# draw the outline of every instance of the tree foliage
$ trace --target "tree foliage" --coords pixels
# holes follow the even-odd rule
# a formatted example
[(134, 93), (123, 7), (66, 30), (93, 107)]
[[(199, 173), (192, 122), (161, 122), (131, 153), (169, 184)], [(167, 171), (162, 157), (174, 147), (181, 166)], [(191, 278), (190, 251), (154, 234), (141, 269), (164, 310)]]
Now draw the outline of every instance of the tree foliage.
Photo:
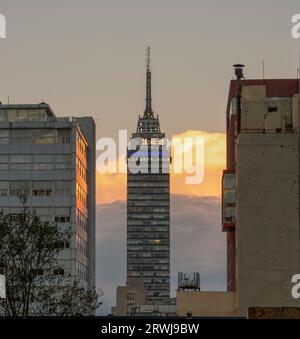
[(16, 215), (11, 215), (0, 212), (0, 274), (4, 274), (6, 278), (6, 299), (0, 300), (0, 315), (16, 317), (41, 316), (82, 316), (91, 315), (99, 305), (99, 299), (103, 292), (94, 289), (87, 290), (79, 281), (69, 276), (62, 274), (63, 270), (59, 262), (59, 255), (65, 243), (69, 242), (72, 236), (71, 229), (61, 230), (56, 223), (42, 222), (35, 211), (26, 206), (26, 199), (22, 198), (22, 211)]

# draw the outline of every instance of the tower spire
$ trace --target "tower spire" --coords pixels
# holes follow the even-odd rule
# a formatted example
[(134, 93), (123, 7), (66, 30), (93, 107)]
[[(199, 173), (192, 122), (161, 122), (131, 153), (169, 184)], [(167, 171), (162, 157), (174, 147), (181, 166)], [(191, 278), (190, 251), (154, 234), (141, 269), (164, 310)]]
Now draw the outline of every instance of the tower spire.
[(150, 48), (149, 45), (147, 49), (146, 62), (146, 106), (144, 114), (144, 117), (149, 117), (153, 116), (152, 104), (151, 87), (151, 74), (150, 61), (151, 63), (150, 54)]

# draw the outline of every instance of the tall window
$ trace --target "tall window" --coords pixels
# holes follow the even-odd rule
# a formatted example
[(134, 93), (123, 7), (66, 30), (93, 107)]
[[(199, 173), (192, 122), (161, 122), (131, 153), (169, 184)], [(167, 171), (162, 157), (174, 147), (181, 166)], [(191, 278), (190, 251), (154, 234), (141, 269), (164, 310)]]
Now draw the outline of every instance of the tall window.
[(0, 181), (0, 196), (7, 196), (8, 194), (9, 189), (9, 185), (8, 181)]
[(235, 211), (236, 203), (236, 199), (235, 178), (235, 173), (229, 172), (225, 171), (223, 175), (223, 224), (234, 224), (236, 220), (236, 215)]
[(52, 181), (33, 181), (32, 184), (32, 195), (35, 196), (49, 196), (53, 195), (53, 188)]
[(77, 176), (78, 174), (85, 183), (87, 182), (87, 170), (83, 163), (82, 163), (78, 157), (76, 158), (76, 162)]
[(76, 247), (79, 252), (85, 256), (87, 256), (87, 242), (81, 237), (77, 234), (76, 235)]
[(80, 152), (84, 159), (87, 159), (87, 146), (84, 140), (80, 134), (81, 133), (77, 132), (77, 148), (79, 152)]
[(78, 278), (82, 280), (87, 281), (88, 275), (88, 271), (86, 266), (80, 262), (78, 261), (76, 261), (76, 265), (77, 277)]
[[(9, 130), (0, 129), (0, 144), (8, 144), (9, 142)], [(0, 118), (0, 122), (2, 121)]]
[(78, 209), (76, 209), (76, 217), (77, 225), (86, 232), (87, 232), (88, 228), (88, 221), (86, 216)]
[(56, 207), (55, 210), (55, 222), (58, 223), (69, 223), (71, 220), (71, 212), (69, 207)]
[(77, 200), (81, 202), (81, 204), (85, 207), (87, 207), (87, 193), (85, 191), (77, 181), (76, 186), (76, 196)]
[(30, 195), (31, 187), (31, 182), (29, 181), (14, 181), (10, 182), (10, 195), (13, 196), (25, 195), (28, 196)]

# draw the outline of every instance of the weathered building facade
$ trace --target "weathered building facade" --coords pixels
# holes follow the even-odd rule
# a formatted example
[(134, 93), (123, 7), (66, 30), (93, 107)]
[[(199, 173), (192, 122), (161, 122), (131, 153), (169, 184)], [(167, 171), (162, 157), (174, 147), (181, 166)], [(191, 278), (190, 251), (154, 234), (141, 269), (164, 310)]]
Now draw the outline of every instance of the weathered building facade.
[(246, 317), (249, 307), (297, 307), (299, 302), (291, 297), (291, 277), (298, 273), (300, 268), (299, 211), (300, 200), (299, 189), (300, 185), (299, 178), (300, 149), (299, 126), (300, 126), (299, 79), (276, 80), (242, 80), (240, 110), (237, 104), (238, 81), (231, 81), (227, 115), (227, 167), (223, 176), (223, 230), (227, 232), (228, 291), (236, 291), (237, 315)]
[(80, 281), (84, 287), (95, 287), (95, 126), (94, 121), (91, 117), (78, 118), (68, 117), (64, 118), (56, 117), (50, 106), (44, 102), (40, 104), (20, 105), (0, 105), (0, 209), (13, 217), (21, 212), (21, 203), (18, 195), (25, 195), (27, 199), (27, 205), (36, 211), (42, 221), (57, 223), (62, 230), (71, 228), (72, 236), (69, 242), (65, 243), (60, 253), (59, 260), (63, 269), (55, 273), (61, 276), (69, 276)]

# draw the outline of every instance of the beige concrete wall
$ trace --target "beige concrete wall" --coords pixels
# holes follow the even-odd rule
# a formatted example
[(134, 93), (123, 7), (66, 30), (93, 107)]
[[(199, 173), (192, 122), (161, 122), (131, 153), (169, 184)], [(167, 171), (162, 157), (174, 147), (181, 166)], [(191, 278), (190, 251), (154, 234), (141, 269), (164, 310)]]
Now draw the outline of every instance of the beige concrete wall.
[[(135, 307), (139, 307), (147, 303), (147, 294), (146, 290), (142, 281), (140, 282), (133, 282), (135, 283), (130, 282), (123, 286), (117, 287), (116, 300), (116, 306), (112, 308), (112, 314), (115, 316), (125, 316), (130, 314), (134, 312)], [(128, 299), (129, 295), (131, 299)]]
[[(287, 129), (291, 129), (293, 124), (292, 113), (292, 106), (293, 108), (292, 98), (280, 98), (275, 99), (266, 97), (266, 86), (244, 86), (242, 92), (242, 103), (241, 126), (241, 132), (276, 132), (279, 128), (283, 131)], [(277, 111), (268, 112), (268, 108), (276, 106)]]
[(236, 170), (237, 192), (237, 297), (238, 315), (246, 316), (249, 307), (294, 307), (299, 306), (299, 302), (291, 298), (291, 279), (294, 274), (300, 273), (299, 218), (299, 138), (298, 134), (255, 134), (251, 133), (247, 134), (241, 133), (238, 138), (237, 149), (237, 166)]
[(192, 313), (192, 316), (205, 317), (232, 317), (236, 315), (236, 307), (235, 292), (219, 292), (177, 291), (177, 301), (176, 312), (178, 316), (186, 316), (188, 312)]
[(264, 102), (266, 95), (266, 86), (248, 86), (250, 87), (244, 86), (242, 93), (242, 108), (241, 123), (241, 127), (242, 131), (245, 130), (263, 130), (264, 128), (266, 109), (265, 102)]

